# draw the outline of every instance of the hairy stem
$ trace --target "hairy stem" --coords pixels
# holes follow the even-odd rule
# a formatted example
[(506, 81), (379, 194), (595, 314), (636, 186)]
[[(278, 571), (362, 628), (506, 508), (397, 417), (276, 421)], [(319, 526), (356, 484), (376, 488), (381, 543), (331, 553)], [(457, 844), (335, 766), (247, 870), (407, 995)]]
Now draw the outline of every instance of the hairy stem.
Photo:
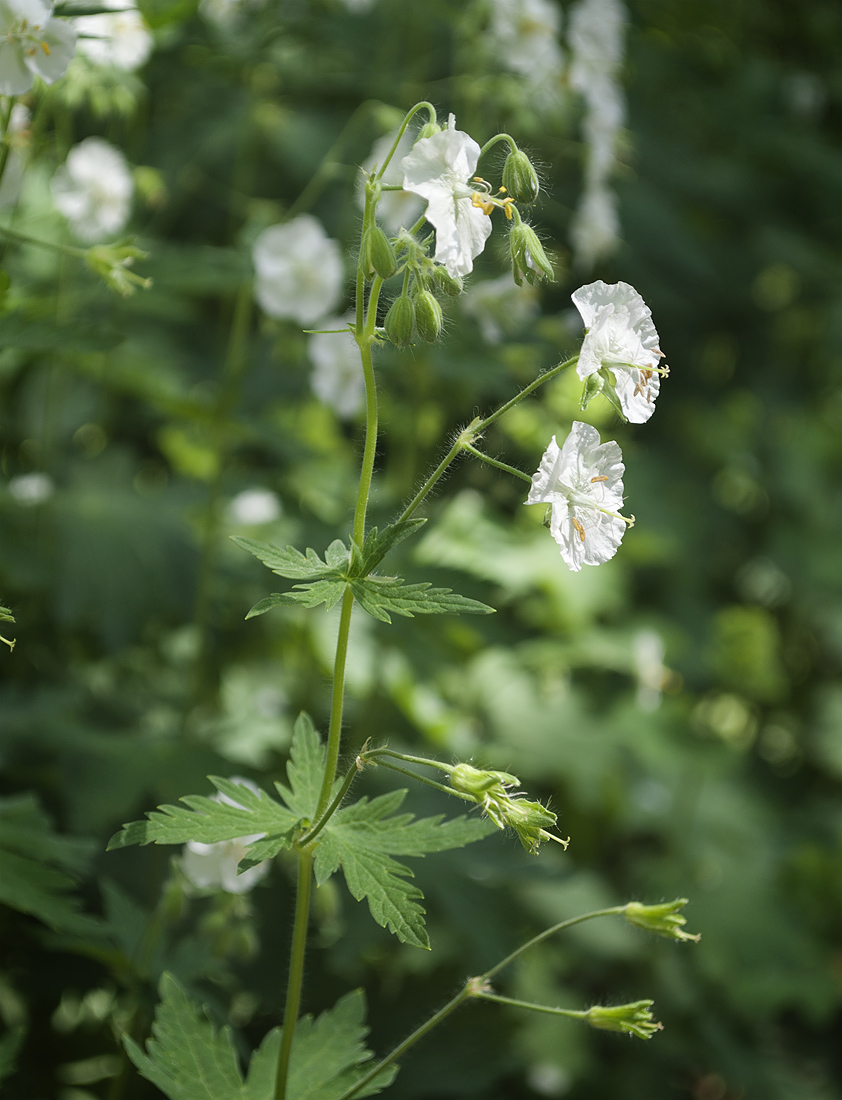
[(465, 443), (463, 447), (464, 450), (485, 463), (519, 478), (531, 484), (532, 480), (531, 476), (516, 468), (499, 460), (493, 458), (487, 455), (475, 448), (470, 444)]
[(487, 991), (481, 991), (475, 994), (480, 999), (546, 1014), (582, 1020), (586, 1019), (588, 1015), (587, 1010), (571, 1010), (541, 1005), (494, 994)]
[(423, 101), (418, 103), (407, 113), (402, 122), (395, 139), (383, 163), (379, 168), (375, 177), (377, 181), (381, 180), (391, 160), (394, 155), (411, 119), (421, 110), (427, 109), (431, 122), (435, 123), (437, 118), (434, 106), (430, 102)]
[(281, 1043), (278, 1062), (274, 1100), (285, 1100), (290, 1060), (301, 997), (312, 879), (312, 851), (298, 851), (298, 877), (293, 935)]

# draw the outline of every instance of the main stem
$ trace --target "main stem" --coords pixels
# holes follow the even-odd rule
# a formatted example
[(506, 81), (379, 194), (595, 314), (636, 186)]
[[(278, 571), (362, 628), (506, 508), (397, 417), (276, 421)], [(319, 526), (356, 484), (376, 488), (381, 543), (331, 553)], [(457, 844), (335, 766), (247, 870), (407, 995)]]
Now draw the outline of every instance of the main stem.
[(285, 1100), (289, 1065), (301, 998), (312, 878), (312, 850), (298, 850), (298, 879), (291, 955), (281, 1043), (277, 1068), (275, 1100)]

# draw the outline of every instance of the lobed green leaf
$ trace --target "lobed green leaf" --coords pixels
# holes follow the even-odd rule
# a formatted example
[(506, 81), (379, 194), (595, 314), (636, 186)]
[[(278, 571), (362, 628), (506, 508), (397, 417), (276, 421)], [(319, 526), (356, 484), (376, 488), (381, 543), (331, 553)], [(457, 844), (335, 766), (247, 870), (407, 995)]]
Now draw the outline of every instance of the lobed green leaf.
[(391, 622), (390, 612), (408, 617), (420, 614), (463, 613), (480, 614), (490, 614), (496, 610), (485, 604), (457, 594), (446, 588), (433, 588), (427, 582), (408, 584), (397, 578), (371, 576), (351, 581), (351, 588), (360, 606), (372, 616), (387, 623)]

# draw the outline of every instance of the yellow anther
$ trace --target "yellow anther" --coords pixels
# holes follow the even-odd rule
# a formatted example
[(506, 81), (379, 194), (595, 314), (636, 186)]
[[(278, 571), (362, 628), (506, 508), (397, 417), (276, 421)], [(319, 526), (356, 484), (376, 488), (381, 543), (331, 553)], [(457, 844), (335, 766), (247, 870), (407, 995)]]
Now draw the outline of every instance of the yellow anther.
[(591, 483), (604, 482), (608, 480), (608, 477), (604, 475), (599, 475), (591, 478)]
[(43, 50), (45, 54), (49, 56), (51, 52), (46, 42), (42, 40), (40, 41), (40, 45)]
[(484, 193), (478, 192), (474, 192), (472, 195), (472, 205), (477, 208), (481, 209), (484, 214), (489, 215), (491, 214), (494, 208), (494, 203), (490, 201), (486, 198)]
[(580, 522), (577, 518), (573, 517), (572, 520), (574, 527), (578, 533), (581, 541), (584, 542), (585, 540), (585, 532), (584, 528)]

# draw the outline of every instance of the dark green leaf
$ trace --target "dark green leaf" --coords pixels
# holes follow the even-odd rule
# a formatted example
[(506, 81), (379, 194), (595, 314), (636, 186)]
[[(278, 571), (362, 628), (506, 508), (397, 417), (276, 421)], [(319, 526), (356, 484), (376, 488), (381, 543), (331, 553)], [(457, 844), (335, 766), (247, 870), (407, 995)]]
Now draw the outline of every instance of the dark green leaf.
[(0, 1083), (17, 1069), (17, 1056), (23, 1044), (26, 1033), (24, 1026), (19, 1026), (6, 1033), (0, 1040)]
[(376, 527), (371, 529), (366, 535), (362, 548), (359, 552), (353, 573), (357, 577), (364, 577), (371, 573), (391, 549), (426, 523), (426, 518), (408, 520), (390, 525), (380, 533)]
[(432, 588), (428, 583), (405, 584), (401, 579), (370, 576), (364, 579), (352, 580), (351, 587), (354, 595), (362, 608), (374, 617), (387, 623), (391, 622), (390, 612), (409, 617), (419, 614), (459, 613), (488, 614), (493, 613), (494, 609), (480, 602), (454, 593), (449, 589)]

